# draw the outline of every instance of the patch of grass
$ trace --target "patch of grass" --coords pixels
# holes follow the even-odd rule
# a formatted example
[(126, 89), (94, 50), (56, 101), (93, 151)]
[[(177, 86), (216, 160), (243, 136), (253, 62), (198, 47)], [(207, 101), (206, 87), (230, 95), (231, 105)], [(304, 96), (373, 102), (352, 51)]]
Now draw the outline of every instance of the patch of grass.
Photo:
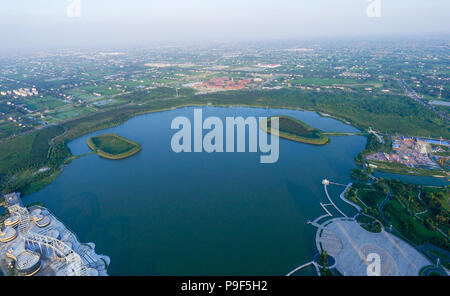
[(53, 110), (61, 107), (67, 105), (67, 103), (66, 103), (61, 100), (51, 97), (45, 97), (41, 98), (39, 97), (37, 98), (33, 98), (25, 100), (25, 103), (29, 109), (36, 111), (44, 110), (46, 109)]
[(369, 216), (363, 215), (358, 215), (356, 219), (356, 220), (359, 224), (361, 227), (370, 232), (377, 233), (381, 232), (382, 226), (375, 218)]
[(0, 124), (0, 138), (5, 138), (13, 135), (17, 133), (19, 133), (23, 131), (23, 128), (18, 126), (16, 123), (5, 121)]
[(87, 142), (89, 147), (97, 154), (102, 157), (109, 159), (121, 159), (132, 156), (141, 150), (141, 146), (137, 143), (125, 138), (119, 136), (115, 134), (104, 134), (90, 138), (89, 138)]
[(352, 179), (360, 181), (367, 181), (369, 180), (369, 176), (368, 175), (364, 170), (360, 170), (360, 169), (355, 168), (351, 170), (351, 174), (350, 174)]
[[(275, 116), (279, 118), (279, 136), (283, 138), (299, 142), (310, 144), (319, 145), (323, 145), (329, 142), (329, 138), (325, 135), (324, 135), (322, 131), (311, 127), (305, 123), (295, 118), (288, 116)], [(271, 134), (271, 121), (272, 117), (267, 120), (267, 132)], [(264, 123), (262, 123), (263, 128), (264, 130)]]
[(435, 231), (429, 229), (421, 222), (414, 218), (405, 210), (397, 200), (391, 199), (386, 204), (383, 209), (386, 216), (391, 222), (394, 227), (398, 230), (407, 238), (413, 242), (419, 245), (428, 242), (448, 250), (450, 246), (447, 240), (442, 235)]
[(59, 109), (54, 113), (51, 114), (51, 116), (59, 120), (66, 120), (72, 118), (86, 115), (94, 111), (93, 110), (92, 108), (82, 107), (70, 106), (69, 104), (69, 106)]
[[(296, 79), (292, 81), (292, 83), (304, 85), (315, 85), (317, 86), (332, 85), (339, 84), (337, 85), (348, 84), (357, 84), (362, 82), (354, 79), (336, 78), (299, 78), (301, 79)], [(369, 84), (371, 83), (366, 83)]]
[(382, 192), (370, 190), (358, 190), (358, 197), (368, 206), (374, 209), (378, 209), (382, 201), (386, 198), (386, 194)]

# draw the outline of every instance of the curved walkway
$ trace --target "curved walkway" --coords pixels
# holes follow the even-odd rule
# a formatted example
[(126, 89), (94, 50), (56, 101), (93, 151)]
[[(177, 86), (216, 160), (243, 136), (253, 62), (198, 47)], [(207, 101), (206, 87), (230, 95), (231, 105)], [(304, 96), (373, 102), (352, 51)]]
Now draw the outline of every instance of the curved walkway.
[(345, 190), (340, 194), (341, 201), (342, 200), (348, 204), (352, 206), (358, 210), (358, 212), (362, 210), (361, 207), (360, 207), (354, 203), (345, 198), (345, 194), (347, 191), (352, 185), (352, 183), (350, 183), (346, 186)]
[[(324, 190), (328, 199), (330, 202), (336, 209), (339, 213), (345, 217), (349, 217), (344, 213), (338, 208), (330, 197), (328, 192), (327, 190), (327, 186), (328, 186), (327, 182), (323, 182), (324, 188)], [(337, 183), (332, 183), (335, 184)]]
[(319, 267), (316, 262), (312, 261), (311, 261), (296, 268), (289, 272), (286, 276), (290, 276), (295, 273), (304, 268), (310, 265), (313, 265), (315, 268), (318, 275), (320, 275), (320, 271)]

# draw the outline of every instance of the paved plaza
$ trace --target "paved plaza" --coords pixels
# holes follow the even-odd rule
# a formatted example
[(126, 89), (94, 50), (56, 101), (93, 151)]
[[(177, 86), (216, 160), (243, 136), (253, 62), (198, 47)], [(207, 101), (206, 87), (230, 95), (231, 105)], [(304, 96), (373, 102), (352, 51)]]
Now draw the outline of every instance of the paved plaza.
[(364, 229), (354, 220), (346, 218), (336, 218), (326, 222), (318, 230), (317, 243), (322, 245), (322, 248), (330, 255), (336, 259), (336, 267), (343, 275), (360, 276), (367, 276), (367, 268), (373, 261), (367, 259), (370, 253), (374, 253), (379, 255), (381, 264), (380, 267), (381, 275), (386, 276), (400, 275), (415, 276), (419, 275), (420, 269), (424, 266), (433, 264), (427, 258), (405, 242), (398, 238), (384, 231), (377, 233), (373, 233)]

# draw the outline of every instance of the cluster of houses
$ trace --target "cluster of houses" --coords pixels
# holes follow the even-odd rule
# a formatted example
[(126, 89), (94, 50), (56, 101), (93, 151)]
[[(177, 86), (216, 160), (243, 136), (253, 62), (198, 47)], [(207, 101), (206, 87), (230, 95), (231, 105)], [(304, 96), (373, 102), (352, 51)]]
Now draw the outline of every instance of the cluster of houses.
[(20, 88), (16, 90), (1, 91), (0, 94), (2, 96), (12, 96), (16, 98), (20, 97), (35, 96), (39, 95), (39, 93), (36, 88), (32, 87), (34, 88)]
[(438, 168), (437, 163), (432, 160), (429, 156), (429, 154), (432, 150), (430, 144), (422, 140), (406, 137), (393, 138), (392, 149), (394, 150), (390, 153), (380, 152), (368, 155), (367, 159), (376, 161), (400, 163), (412, 168), (419, 167)]
[(251, 83), (253, 81), (250, 79), (246, 79), (234, 80), (234, 78), (226, 77), (227, 76), (223, 77), (215, 77), (210, 79), (210, 80), (193, 85), (194, 88), (201, 89), (217, 89), (232, 90), (236, 90), (245, 88), (247, 84)]

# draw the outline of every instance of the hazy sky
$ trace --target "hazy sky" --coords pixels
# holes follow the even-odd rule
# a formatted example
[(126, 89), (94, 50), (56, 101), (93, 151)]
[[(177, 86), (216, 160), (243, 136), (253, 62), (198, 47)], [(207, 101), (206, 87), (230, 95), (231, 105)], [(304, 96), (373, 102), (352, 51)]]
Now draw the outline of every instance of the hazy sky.
[[(450, 0), (372, 0), (381, 2), (381, 17), (369, 17), (366, 11), (371, 2), (366, 0), (125, 0), (0, 0), (0, 49), (49, 48), (120, 46), (186, 42), (297, 39), (309, 39), (333, 37), (348, 37), (352, 38), (406, 34), (450, 34)], [(68, 9), (72, 2), (80, 2), (80, 17), (68, 17), (77, 15), (77, 9)]]

